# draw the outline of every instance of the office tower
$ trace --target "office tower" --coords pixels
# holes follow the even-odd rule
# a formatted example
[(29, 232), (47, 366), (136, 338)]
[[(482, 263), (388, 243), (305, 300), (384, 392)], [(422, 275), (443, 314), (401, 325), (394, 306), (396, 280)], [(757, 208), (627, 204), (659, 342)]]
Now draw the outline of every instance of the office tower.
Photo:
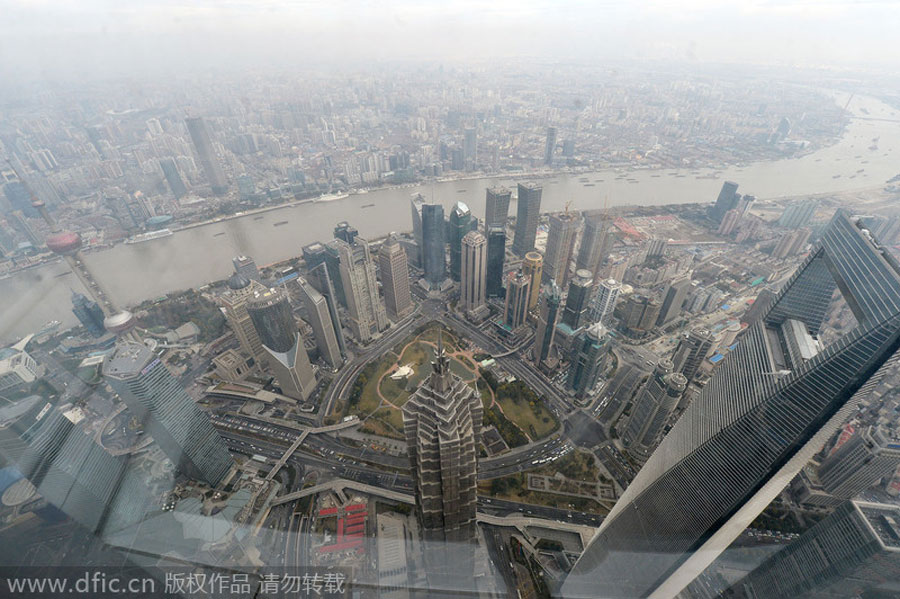
[(508, 218), (509, 207), (511, 196), (511, 191), (504, 187), (494, 186), (486, 189), (486, 201), (484, 225), (486, 231), (493, 227), (498, 227), (505, 230)]
[(609, 221), (606, 214), (584, 213), (584, 226), (581, 243), (576, 260), (576, 270), (585, 269), (591, 272), (594, 279), (598, 279), (600, 267), (605, 260), (609, 252), (610, 236), (608, 231)]
[(795, 229), (803, 227), (810, 223), (818, 208), (818, 200), (810, 199), (805, 200), (791, 202), (786, 208), (777, 222), (777, 225), (789, 229)]
[(584, 270), (578, 270), (569, 286), (567, 297), (561, 320), (566, 325), (574, 331), (586, 324), (591, 295), (593, 287), (593, 281), (590, 271)]
[(554, 279), (559, 286), (564, 288), (568, 281), (569, 275), (569, 268), (574, 248), (580, 218), (576, 212), (566, 212), (562, 214), (552, 214), (549, 219), (550, 223), (541, 281), (544, 285)]
[(522, 263), (522, 270), (524, 274), (530, 280), (530, 294), (528, 304), (528, 309), (530, 310), (536, 307), (540, 292), (543, 266), (543, 257), (538, 251), (531, 251), (526, 254)]
[(96, 302), (89, 300), (83, 295), (73, 291), (71, 298), (73, 308), (72, 311), (91, 336), (96, 337), (102, 337), (106, 332), (104, 328), (104, 316), (102, 311), (99, 307)]
[(657, 321), (657, 326), (664, 326), (676, 320), (681, 314), (683, 305), (691, 288), (691, 281), (689, 276), (684, 276), (673, 279), (665, 290), (662, 303)]
[(401, 320), (410, 314), (414, 308), (411, 297), (409, 285), (409, 273), (406, 253), (395, 237), (391, 236), (384, 242), (379, 250), (378, 257), (386, 310), (389, 318), (396, 321)]
[(570, 354), (570, 363), (565, 387), (579, 398), (585, 398), (595, 387), (604, 368), (609, 349), (607, 345), (608, 337), (605, 327), (599, 323), (594, 323), (576, 335)]
[(323, 270), (327, 270), (327, 276), (333, 288), (334, 293), (332, 297), (341, 305), (346, 306), (347, 304), (340, 273), (340, 258), (336, 243), (330, 242), (326, 245), (317, 242), (302, 248), (302, 252), (307, 269), (310, 274), (316, 272), (318, 276), (311, 276), (310, 281), (318, 291), (329, 298), (328, 290), (323, 284), (325, 280), (324, 275), (317, 269), (321, 265), (325, 265)]
[(477, 161), (477, 137), (475, 128), (466, 128), (464, 131), (464, 157), (467, 165), (474, 165)]
[(470, 211), (466, 204), (462, 202), (457, 202), (449, 217), (449, 225), (450, 269), (451, 277), (455, 282), (460, 282), (460, 266), (463, 237), (469, 232), (477, 229), (477, 220), (472, 216)]
[(517, 217), (512, 248), (514, 253), (523, 258), (526, 253), (535, 249), (535, 243), (537, 228), (539, 223), (542, 188), (534, 182), (518, 184), (517, 207)]
[(424, 268), (423, 255), (424, 244), (423, 231), (423, 218), (422, 209), (425, 204), (425, 200), (423, 196), (417, 193), (412, 196), (410, 200), (412, 219), (413, 236), (416, 246), (416, 252), (413, 260), (414, 264), (417, 268)]
[(503, 322), (508, 329), (513, 330), (524, 324), (527, 317), (531, 283), (531, 279), (520, 270), (510, 274), (507, 280), (507, 284)]
[[(762, 319), (747, 329), (735, 350), (729, 353), (617, 502), (566, 582), (562, 595), (673, 596), (714, 560), (793, 478), (884, 375), (883, 367), (900, 346), (900, 265), (846, 212), (839, 209), (810, 255), (782, 289)], [(839, 289), (859, 324), (822, 349), (817, 340), (835, 291)], [(801, 349), (798, 353), (780, 351), (793, 345)], [(784, 325), (793, 319), (803, 326)]]
[(802, 534), (800, 538), (773, 554), (755, 569), (722, 594), (722, 598), (737, 599), (842, 599), (854, 597), (896, 597), (896, 583), (900, 578), (900, 525), (900, 508), (894, 505), (852, 501), (847, 501), (837, 508), (833, 513)]
[(243, 255), (233, 257), (232, 261), (235, 273), (242, 275), (248, 279), (259, 282), (261, 282), (260, 274), (257, 266), (254, 260), (250, 257)]
[(85, 432), (80, 424), (84, 417), (82, 410), (70, 404), (56, 405), (36, 396), (16, 402), (14, 410), (4, 410), (7, 414), (0, 418), (0, 456), (6, 465), (14, 468), (31, 483), (44, 499), (90, 532), (111, 531), (138, 521), (144, 515), (149, 497), (128, 467), (127, 459), (111, 455)]
[(462, 240), (462, 245), (460, 297), (460, 310), (475, 317), (482, 315), (487, 311), (486, 300), (487, 252), (487, 241), (483, 235), (476, 231), (469, 231)]
[(346, 296), (350, 318), (350, 327), (359, 342), (366, 343), (374, 336), (389, 326), (385, 308), (379, 296), (375, 273), (375, 267), (369, 251), (368, 243), (363, 238), (356, 238), (355, 244), (351, 245), (339, 240), (335, 240), (340, 256), (340, 271)]
[(326, 298), (304, 278), (299, 278), (298, 283), (306, 310), (308, 321), (313, 330), (317, 348), (321, 357), (333, 368), (338, 368), (343, 364), (342, 354)]
[(503, 277), (505, 257), (506, 241), (506, 233), (504, 228), (500, 227), (491, 227), (486, 230), (487, 238), (487, 260), (486, 291), (488, 297), (500, 297), (503, 293)]
[(688, 381), (692, 381), (711, 349), (714, 341), (712, 333), (708, 329), (699, 328), (691, 330), (689, 334), (680, 340), (672, 360), (675, 371), (684, 374)]
[(228, 189), (228, 183), (215, 151), (207, 124), (200, 116), (193, 118), (186, 118), (185, 121), (203, 171), (215, 195), (224, 195)]
[(334, 240), (335, 239), (341, 240), (349, 244), (353, 244), (358, 235), (358, 230), (345, 221), (342, 221), (335, 226), (333, 233)]
[(416, 511), (423, 538), (426, 573), (431, 590), (458, 588), (461, 580), (474, 576), (474, 543), (476, 534), (477, 472), (476, 440), (480, 438), (482, 419), (482, 403), (479, 393), (450, 371), (450, 359), (445, 355), (440, 337), (430, 374), (402, 407), (404, 431), (416, 496)]
[(284, 394), (295, 399), (307, 400), (316, 386), (315, 374), (309, 360), (286, 293), (278, 288), (257, 291), (246, 303), (246, 310), (258, 334), (264, 350), (268, 355), (268, 364)]
[(213, 427), (208, 417), (196, 404), (153, 351), (143, 344), (123, 340), (116, 345), (115, 350), (106, 356), (103, 366), (103, 374), (109, 384), (125, 403), (130, 411), (171, 461), (177, 471), (192, 479), (206, 482), (214, 487), (222, 483), (232, 469), (233, 461), (224, 442)]
[(740, 196), (737, 192), (738, 184), (730, 181), (724, 182), (716, 201), (709, 209), (709, 216), (717, 225), (720, 224), (726, 213), (737, 206)]
[(187, 194), (187, 189), (179, 172), (173, 158), (162, 158), (159, 162), (166, 180), (175, 198), (179, 200)]
[(561, 291), (554, 280), (543, 289), (538, 321), (533, 346), (534, 364), (539, 368), (549, 356), (554, 343), (554, 339), (561, 301)]
[(444, 213), (443, 206), (436, 204), (423, 204), (422, 209), (422, 247), (424, 278), (433, 287), (441, 286), (446, 277), (446, 269), (444, 233)]
[(606, 327), (614, 310), (622, 285), (614, 279), (610, 279), (602, 280), (597, 286), (597, 290), (592, 302), (589, 317), (592, 322), (602, 322)]
[(308, 274), (307, 281), (318, 291), (322, 294), (326, 302), (331, 322), (337, 341), (341, 356), (346, 359), (347, 355), (347, 351), (344, 338), (342, 325), (338, 313), (338, 302), (335, 289), (332, 283), (330, 272), (325, 263), (322, 263)]
[(687, 385), (687, 380), (681, 373), (673, 372), (673, 363), (667, 359), (662, 359), (658, 363), (653, 373), (641, 388), (634, 402), (629, 420), (622, 436), (622, 442), (633, 458), (642, 464), (649, 457), (661, 438), (665, 425), (675, 409)]
[(26, 185), (20, 180), (15, 180), (11, 178), (3, 187), (4, 193), (13, 211), (20, 211), (27, 217), (33, 218), (37, 216), (37, 212), (31, 203), (31, 195)]
[(268, 355), (263, 348), (259, 335), (247, 311), (247, 303), (256, 294), (265, 290), (264, 286), (236, 272), (226, 282), (228, 290), (219, 297), (219, 301), (223, 308), (226, 319), (236, 338), (243, 352), (249, 356), (258, 368), (264, 367), (268, 362)]
[(551, 167), (553, 163), (553, 157), (557, 142), (557, 129), (554, 127), (548, 127), (546, 137), (544, 159), (544, 164)]
[(772, 258), (782, 259), (797, 254), (805, 248), (811, 234), (810, 230), (806, 228), (802, 228), (788, 233), (780, 238), (772, 253)]
[(840, 499), (850, 499), (874, 485), (887, 476), (892, 475), (900, 464), (900, 441), (888, 430), (874, 426), (870, 426), (857, 432), (847, 441), (823, 461), (818, 469), (818, 477), (824, 490), (828, 493)]

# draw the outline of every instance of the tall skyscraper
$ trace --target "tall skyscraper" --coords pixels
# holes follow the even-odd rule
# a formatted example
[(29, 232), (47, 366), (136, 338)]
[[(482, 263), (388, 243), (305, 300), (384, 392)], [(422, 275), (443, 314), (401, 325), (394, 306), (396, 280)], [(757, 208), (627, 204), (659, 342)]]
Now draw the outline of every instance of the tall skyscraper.
[(596, 385), (605, 365), (609, 349), (607, 344), (608, 335), (604, 326), (599, 323), (595, 323), (578, 333), (571, 348), (569, 369), (565, 386), (579, 398), (585, 398)]
[(263, 348), (259, 335), (247, 311), (247, 302), (257, 294), (265, 290), (264, 286), (236, 272), (226, 283), (228, 290), (219, 297), (219, 301), (223, 308), (226, 319), (236, 338), (243, 352), (250, 357), (258, 368), (263, 368), (268, 362), (269, 357)]
[(538, 251), (529, 251), (525, 256), (522, 262), (522, 270), (524, 274), (530, 280), (530, 293), (528, 303), (528, 309), (530, 310), (536, 307), (539, 297), (541, 286), (543, 267), (543, 257)]
[(486, 289), (488, 297), (500, 297), (503, 293), (503, 277), (505, 257), (506, 239), (506, 233), (504, 228), (493, 226), (486, 229), (487, 241), (487, 262)]
[(561, 298), (561, 292), (555, 281), (551, 281), (549, 285), (545, 286), (542, 295), (538, 321), (533, 346), (533, 354), (535, 365), (540, 368), (549, 356), (554, 343), (555, 332), (560, 310)]
[(338, 303), (336, 291), (332, 282), (331, 276), (326, 264), (324, 262), (308, 273), (308, 281), (325, 299), (331, 322), (336, 338), (340, 352), (342, 357), (346, 359), (347, 353), (343, 332), (342, 324), (339, 317), (338, 308)]
[(415, 256), (413, 260), (414, 264), (417, 268), (424, 268), (424, 260), (423, 255), (424, 247), (423, 224), (423, 216), (422, 209), (425, 204), (425, 200), (422, 195), (417, 193), (412, 196), (410, 200), (412, 219), (413, 236), (416, 246)]
[(91, 336), (96, 337), (102, 337), (106, 332), (104, 328), (104, 316), (102, 311), (96, 302), (89, 300), (82, 294), (73, 291), (71, 298), (73, 308), (72, 311)]
[(550, 226), (547, 241), (542, 276), (542, 283), (546, 284), (554, 279), (560, 287), (565, 288), (569, 277), (569, 268), (574, 248), (580, 218), (576, 212), (566, 212), (562, 214), (551, 214), (550, 219)]
[(542, 187), (532, 182), (518, 185), (517, 206), (517, 216), (512, 249), (516, 255), (524, 257), (526, 253), (535, 249), (536, 232), (539, 223), (542, 192)]
[(528, 305), (530, 294), (531, 280), (520, 270), (510, 274), (507, 280), (506, 299), (503, 319), (504, 323), (510, 330), (514, 330), (525, 323), (528, 311)]
[(304, 278), (299, 278), (298, 283), (309, 321), (309, 323), (313, 330), (317, 348), (321, 357), (333, 368), (338, 368), (343, 364), (342, 354), (334, 327), (326, 298)]
[(895, 505), (847, 501), (826, 518), (802, 534), (800, 538), (773, 554), (755, 569), (722, 594), (723, 599), (839, 599), (857, 597), (896, 597), (896, 584), (900, 577), (900, 509)]
[(544, 158), (544, 164), (552, 167), (554, 154), (557, 143), (557, 129), (554, 127), (548, 127), (546, 135)]
[(606, 327), (614, 310), (622, 285), (614, 279), (609, 278), (598, 283), (596, 293), (592, 301), (589, 315), (591, 322), (602, 322)]
[(480, 394), (451, 372), (449, 359), (445, 354), (439, 337), (436, 355), (432, 365), (432, 371), (402, 408), (405, 436), (416, 496), (416, 511), (423, 538), (426, 573), (432, 591), (457, 588), (460, 581), (474, 577), (474, 545), (476, 533), (477, 473), (476, 440), (480, 439), (482, 420), (482, 404)]
[(660, 439), (667, 421), (676, 407), (687, 385), (687, 379), (681, 374), (673, 371), (673, 363), (667, 359), (662, 359), (658, 363), (653, 373), (643, 385), (634, 402), (629, 420), (622, 436), (622, 443), (628, 450), (633, 459), (641, 463), (647, 460)]
[(818, 470), (818, 476), (824, 490), (828, 493), (840, 499), (850, 499), (874, 485), (887, 476), (892, 475), (900, 464), (900, 441), (891, 431), (875, 426), (870, 426), (854, 433), (852, 437), (826, 458), (822, 462)]
[(143, 344), (123, 340), (104, 360), (103, 374), (109, 384), (125, 403), (132, 414), (172, 462), (177, 471), (192, 479), (206, 482), (214, 487), (222, 483), (232, 470), (233, 461), (224, 442), (213, 427), (208, 417), (196, 404), (153, 351)]
[(328, 298), (328, 291), (322, 284), (325, 280), (321, 272), (316, 268), (323, 263), (334, 291), (334, 297), (340, 305), (347, 306), (347, 304), (340, 273), (340, 257), (336, 242), (331, 241), (326, 246), (318, 242), (302, 247), (302, 253), (309, 273), (317, 272), (318, 276), (310, 277), (310, 282), (315, 286), (317, 290)]
[(681, 276), (672, 280), (667, 287), (664, 293), (659, 315), (656, 322), (657, 326), (664, 326), (676, 320), (682, 314), (682, 307), (691, 288), (691, 281), (690, 276)]
[(284, 394), (297, 399), (305, 400), (309, 398), (316, 385), (315, 374), (307, 355), (287, 295), (278, 288), (260, 291), (247, 301), (246, 308), (260, 339), (264, 349), (269, 355), (268, 364)]
[(486, 231), (493, 227), (497, 227), (505, 229), (508, 218), (509, 207), (511, 196), (511, 191), (504, 187), (494, 186), (486, 189), (486, 201), (484, 225)]
[(584, 226), (581, 243), (576, 260), (576, 270), (585, 269), (591, 272), (594, 279), (598, 279), (600, 266), (605, 261), (610, 249), (609, 221), (606, 214), (594, 212), (584, 214)]
[(357, 229), (344, 220), (335, 226), (333, 233), (334, 238), (345, 242), (352, 245), (359, 234)]
[(724, 182), (716, 201), (709, 209), (709, 216), (716, 224), (720, 224), (726, 213), (730, 210), (736, 207), (740, 199), (740, 194), (737, 194), (738, 184), (730, 181)]
[(475, 128), (466, 128), (464, 131), (464, 156), (467, 167), (474, 166), (477, 162), (477, 134)]
[(590, 271), (584, 270), (578, 270), (575, 277), (570, 284), (566, 301), (561, 320), (566, 325), (574, 331), (586, 324), (587, 317), (593, 285), (593, 281)]
[(374, 264), (369, 251), (368, 243), (363, 238), (356, 238), (355, 243), (351, 245), (340, 240), (335, 240), (340, 256), (340, 270), (350, 315), (350, 327), (357, 339), (362, 343), (366, 343), (389, 326), (385, 307), (379, 296)]
[(683, 374), (689, 382), (693, 380), (703, 362), (711, 350), (714, 339), (712, 334), (709, 330), (701, 328), (691, 330), (689, 334), (680, 340), (673, 357), (674, 370)]
[(462, 238), (462, 246), (460, 296), (460, 309), (474, 317), (483, 315), (486, 311), (487, 241), (483, 235), (476, 231), (470, 231)]
[(450, 268), (451, 278), (455, 281), (460, 282), (460, 268), (463, 237), (469, 232), (477, 229), (477, 220), (472, 215), (467, 205), (462, 202), (457, 202), (449, 217), (449, 224)]
[(427, 282), (433, 286), (439, 286), (446, 279), (446, 267), (444, 233), (444, 208), (439, 204), (423, 204), (422, 209), (422, 233), (423, 239), (422, 248), (424, 277)]
[(414, 308), (411, 297), (409, 283), (409, 273), (406, 253), (395, 237), (391, 236), (382, 245), (378, 252), (379, 266), (384, 294), (385, 305), (388, 317), (393, 320), (401, 320), (410, 314)]
[(111, 455), (83, 430), (80, 423), (85, 418), (81, 409), (69, 404), (58, 405), (33, 395), (17, 403), (9, 420), (0, 415), (0, 455), (7, 466), (13, 467), (30, 482), (44, 499), (90, 532), (113, 531), (118, 528), (138, 521), (144, 514), (149, 498), (146, 486), (139, 483), (138, 478), (128, 467), (128, 460)]
[(187, 194), (187, 190), (182, 178), (178, 170), (174, 159), (170, 158), (164, 158), (159, 161), (164, 175), (167, 182), (176, 199), (180, 199)]
[[(562, 594), (569, 596), (674, 596), (715, 559), (784, 488), (884, 375), (883, 367), (900, 347), (900, 266), (853, 217), (840, 209), (805, 262), (784, 286), (762, 319), (748, 328), (734, 351), (730, 352), (621, 497), (568, 577)], [(839, 289), (859, 324), (823, 349), (817, 340), (835, 291)]]
[(240, 255), (233, 258), (232, 261), (235, 272), (253, 281), (262, 282), (258, 268), (253, 258), (245, 255)]
[(184, 119), (204, 173), (211, 186), (214, 195), (222, 195), (228, 191), (228, 183), (215, 151), (207, 124), (201, 117)]

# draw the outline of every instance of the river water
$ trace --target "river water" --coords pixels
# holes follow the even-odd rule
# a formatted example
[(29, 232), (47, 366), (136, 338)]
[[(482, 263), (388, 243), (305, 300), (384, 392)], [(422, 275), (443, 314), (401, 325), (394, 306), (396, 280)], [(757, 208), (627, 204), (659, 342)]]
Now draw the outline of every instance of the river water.
[[(177, 290), (198, 286), (227, 277), (232, 269), (230, 257), (241, 254), (250, 255), (261, 265), (299, 255), (302, 246), (317, 240), (327, 241), (336, 222), (347, 220), (368, 238), (411, 229), (409, 197), (417, 191), (448, 206), (463, 200), (477, 217), (483, 217), (485, 188), (498, 183), (510, 186), (523, 179), (474, 179), (381, 190), (330, 201), (290, 206), (182, 230), (169, 237), (137, 244), (124, 244), (86, 255), (86, 261), (110, 296), (122, 306)], [(855, 96), (848, 108), (855, 116), (837, 144), (800, 158), (756, 163), (717, 171), (719, 179), (708, 178), (713, 170), (688, 171), (643, 170), (623, 174), (612, 171), (564, 175), (543, 179), (542, 211), (562, 210), (570, 200), (574, 209), (600, 208), (608, 196), (609, 205), (655, 205), (714, 201), (724, 180), (739, 182), (740, 191), (765, 199), (847, 191), (881, 186), (900, 171), (900, 112), (874, 99)], [(81, 290), (79, 283), (62, 262), (29, 270), (0, 281), (0, 340), (11, 340), (34, 331), (51, 319), (67, 325), (76, 323), (69, 301), (70, 289)], [(835, 94), (835, 101), (843, 105), (848, 97)], [(877, 137), (877, 150), (869, 149)]]

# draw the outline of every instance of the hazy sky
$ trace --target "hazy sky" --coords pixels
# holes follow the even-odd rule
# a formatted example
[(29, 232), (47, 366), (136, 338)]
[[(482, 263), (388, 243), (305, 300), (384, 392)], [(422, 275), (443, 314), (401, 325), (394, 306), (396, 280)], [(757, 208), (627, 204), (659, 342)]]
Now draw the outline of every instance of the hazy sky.
[(580, 1), (566, 0), (551, 2), (526, 0), (398, 1), (375, 2), (280, 0), (121, 0), (0, 0), (0, 74), (27, 74), (55, 78), (60, 72), (75, 76), (114, 73), (125, 68), (135, 74), (158, 67), (180, 70), (190, 67), (270, 65), (280, 67), (344, 60), (363, 61), (405, 59), (464, 60), (519, 56), (553, 59), (672, 58), (697, 61), (738, 62), (811, 66), (900, 66), (900, 1), (884, 0), (738, 0), (730, 3), (707, 0)]

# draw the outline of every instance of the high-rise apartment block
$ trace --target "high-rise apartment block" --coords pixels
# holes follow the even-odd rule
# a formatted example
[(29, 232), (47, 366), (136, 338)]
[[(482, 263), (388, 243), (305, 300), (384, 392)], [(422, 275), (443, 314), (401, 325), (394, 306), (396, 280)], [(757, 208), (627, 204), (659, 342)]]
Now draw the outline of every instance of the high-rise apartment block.
[(812, 199), (791, 202), (786, 208), (777, 222), (778, 226), (790, 229), (796, 229), (804, 227), (810, 223), (818, 208), (818, 200)]

